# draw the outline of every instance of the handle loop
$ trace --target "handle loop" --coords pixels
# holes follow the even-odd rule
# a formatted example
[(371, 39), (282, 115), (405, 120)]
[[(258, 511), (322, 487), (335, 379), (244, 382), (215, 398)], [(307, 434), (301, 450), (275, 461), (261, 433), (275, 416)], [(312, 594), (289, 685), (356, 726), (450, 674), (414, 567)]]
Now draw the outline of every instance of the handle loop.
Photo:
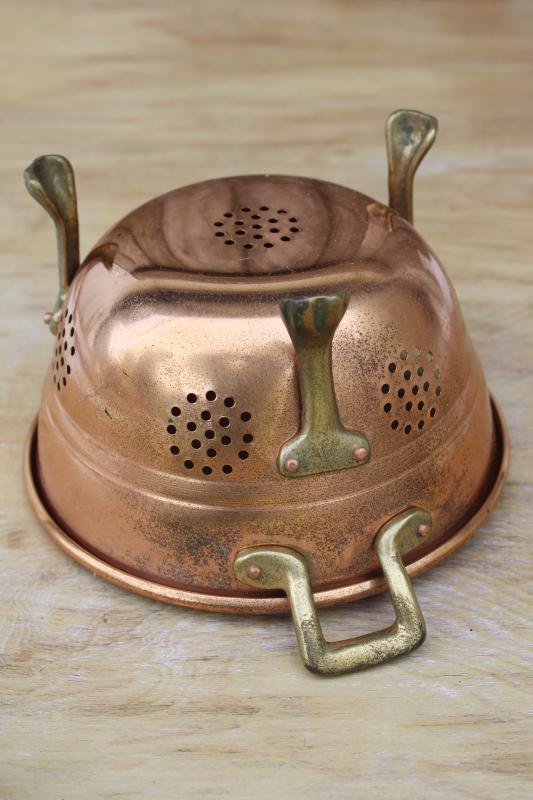
[(307, 566), (303, 557), (291, 549), (282, 547), (263, 547), (249, 548), (238, 554), (234, 566), (237, 579), (257, 589), (282, 589), (288, 596), (300, 651), (304, 664), (310, 671), (325, 675), (338, 675), (377, 665), (410, 651), (422, 644), (426, 631), (424, 619), (402, 560), (402, 555), (421, 543), (431, 530), (431, 516), (421, 508), (412, 508), (395, 517), (380, 530), (373, 544), (385, 575), (396, 616), (395, 622), (386, 629), (353, 639), (332, 643), (325, 641), (314, 603)]

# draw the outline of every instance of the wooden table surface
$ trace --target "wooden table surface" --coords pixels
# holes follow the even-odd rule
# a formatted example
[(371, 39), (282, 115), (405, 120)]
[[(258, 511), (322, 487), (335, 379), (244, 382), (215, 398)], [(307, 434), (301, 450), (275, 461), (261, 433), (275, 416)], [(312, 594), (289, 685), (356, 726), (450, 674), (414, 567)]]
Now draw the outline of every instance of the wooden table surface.
[[(2, 800), (181, 798), (521, 798), (532, 797), (530, 683), (533, 400), (533, 2), (354, 2), (337, 0), (158, 2), (1, 0), (0, 70), (2, 198), (0, 212), (2, 311), (0, 322), (2, 512), (0, 571), (1, 668), (0, 793)], [(513, 445), (510, 479), (492, 519), (462, 551), (414, 583), (428, 624), (428, 640), (415, 654), (367, 672), (326, 681), (306, 673), (300, 665), (289, 619), (221, 617), (152, 603), (100, 581), (67, 559), (41, 531), (26, 501), (21, 478), (23, 440), (36, 410), (53, 340), (40, 320), (56, 290), (55, 245), (51, 222), (24, 191), (21, 173), (36, 154), (62, 152), (76, 165), (83, 253), (119, 217), (145, 200), (177, 186), (215, 176), (252, 172), (301, 174), (336, 181), (385, 200), (384, 118), (390, 110), (404, 105), (435, 113), (442, 125), (436, 145), (420, 171), (414, 203), (419, 230), (439, 254), (453, 280), (490, 385), (505, 411)], [(387, 597), (382, 597), (322, 613), (328, 636), (338, 639), (380, 627), (392, 617)]]

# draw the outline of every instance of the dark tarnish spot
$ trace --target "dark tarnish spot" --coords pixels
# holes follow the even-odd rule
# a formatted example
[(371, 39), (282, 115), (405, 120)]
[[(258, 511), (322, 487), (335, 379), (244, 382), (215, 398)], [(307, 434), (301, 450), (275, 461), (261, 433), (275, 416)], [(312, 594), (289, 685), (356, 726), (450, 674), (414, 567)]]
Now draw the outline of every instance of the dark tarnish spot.
[(197, 572), (195, 564), (205, 565), (211, 562), (214, 569), (204, 576), (212, 587), (225, 586), (228, 569), (228, 556), (235, 542), (231, 533), (222, 533), (217, 525), (211, 524), (200, 534), (196, 525), (184, 523), (180, 527), (180, 534), (178, 556), (176, 554), (176, 535), (170, 519), (153, 512), (147, 525), (143, 523), (138, 529), (143, 538), (169, 551), (169, 557), (165, 556), (161, 563), (157, 564), (156, 568), (166, 575), (168, 579), (177, 584), (186, 583), (193, 585), (197, 582)]

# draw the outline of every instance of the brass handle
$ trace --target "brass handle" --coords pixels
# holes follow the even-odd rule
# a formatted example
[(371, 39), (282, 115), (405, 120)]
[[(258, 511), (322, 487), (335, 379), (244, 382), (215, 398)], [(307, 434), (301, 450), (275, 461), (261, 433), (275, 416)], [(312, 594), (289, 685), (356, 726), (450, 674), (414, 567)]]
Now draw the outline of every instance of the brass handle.
[(74, 172), (68, 160), (61, 155), (44, 155), (34, 160), (24, 173), (25, 184), (30, 194), (48, 213), (55, 223), (57, 239), (59, 276), (59, 290), (54, 308), (48, 320), (51, 333), (57, 333), (60, 314), (69, 287), (79, 266), (79, 236), (77, 206)]
[(402, 555), (421, 543), (431, 530), (431, 516), (422, 509), (412, 508), (400, 514), (388, 522), (375, 537), (374, 546), (386, 579), (396, 616), (395, 622), (387, 628), (372, 634), (340, 642), (329, 643), (324, 638), (314, 603), (308, 570), (304, 558), (294, 551), (283, 547), (259, 547), (247, 549), (238, 554), (234, 564), (235, 574), (240, 581), (257, 589), (282, 589), (288, 597), (301, 655), (307, 670), (326, 675), (337, 675), (377, 665), (410, 651), (422, 644), (426, 631), (424, 619), (402, 560)]
[(332, 368), (332, 342), (337, 328), (345, 312), (349, 298), (346, 291), (340, 291), (334, 294), (311, 297), (299, 297), (286, 299), (279, 303), (284, 321), (294, 346), (297, 359), (302, 409), (300, 431), (282, 446), (278, 458), (278, 467), (281, 474), (287, 477), (299, 477), (357, 466), (367, 463), (370, 457), (370, 445), (363, 433), (346, 429), (341, 422), (336, 399)]
[(435, 117), (416, 111), (402, 109), (394, 112), (388, 117), (386, 125), (386, 142), (388, 155), (389, 175), (389, 206), (411, 223), (413, 223), (413, 186), (414, 176), (419, 165), (435, 140), (438, 127), (438, 123)]

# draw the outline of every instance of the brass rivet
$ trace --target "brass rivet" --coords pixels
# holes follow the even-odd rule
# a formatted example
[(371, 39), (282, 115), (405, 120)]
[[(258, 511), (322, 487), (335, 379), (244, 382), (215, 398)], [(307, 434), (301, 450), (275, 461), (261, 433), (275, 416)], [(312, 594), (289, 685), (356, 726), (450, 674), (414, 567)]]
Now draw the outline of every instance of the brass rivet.
[(367, 448), (363, 446), (353, 448), (353, 455), (355, 460), (359, 461), (363, 461), (368, 458), (369, 452)]
[(52, 319), (52, 312), (48, 311), (44, 313), (43, 318), (43, 323), (48, 326)]
[(418, 527), (418, 534), (422, 537), (426, 537), (431, 531), (431, 526), (425, 523), (421, 523)]
[(251, 565), (248, 570), (248, 577), (252, 580), (257, 580), (261, 577), (262, 571), (260, 567), (256, 565)]
[(294, 473), (298, 472), (300, 467), (300, 463), (298, 459), (294, 458), (288, 458), (285, 463), (285, 468), (287, 472)]

